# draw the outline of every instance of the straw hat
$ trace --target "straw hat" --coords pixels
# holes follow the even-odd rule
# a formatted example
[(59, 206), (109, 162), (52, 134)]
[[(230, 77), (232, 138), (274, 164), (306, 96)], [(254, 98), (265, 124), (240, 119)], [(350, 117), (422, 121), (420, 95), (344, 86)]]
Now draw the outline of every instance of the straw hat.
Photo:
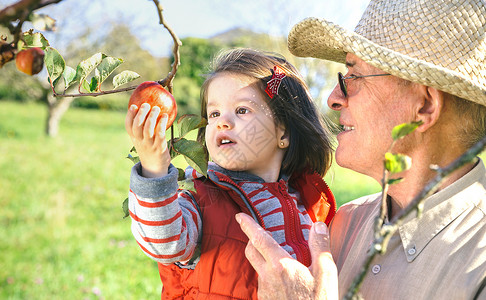
[(319, 58), (344, 63), (346, 53), (353, 53), (369, 64), (395, 76), (438, 89), (486, 106), (486, 0), (372, 0), (353, 33), (328, 21), (312, 18), (305, 19), (293, 27), (288, 37), (289, 50), (296, 56)]

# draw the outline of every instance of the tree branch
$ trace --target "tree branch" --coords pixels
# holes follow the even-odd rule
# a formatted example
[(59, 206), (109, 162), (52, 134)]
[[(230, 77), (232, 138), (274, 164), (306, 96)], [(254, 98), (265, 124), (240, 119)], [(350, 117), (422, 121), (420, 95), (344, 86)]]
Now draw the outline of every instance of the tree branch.
[(153, 0), (154, 4), (156, 5), (159, 17), (159, 24), (163, 25), (168, 31), (173, 39), (174, 43), (173, 49), (174, 61), (172, 65), (172, 70), (167, 76), (167, 77), (160, 81), (158, 81), (160, 84), (167, 87), (170, 93), (172, 93), (172, 81), (175, 76), (177, 71), (180, 64), (180, 57), (179, 48), (182, 44), (182, 43), (170, 26), (166, 23), (162, 13), (163, 9), (162, 5), (160, 4), (158, 0)]
[(1, 10), (0, 11), (0, 23), (6, 24), (9, 22), (13, 22), (19, 19), (18, 15), (21, 15), (23, 11), (28, 11), (29, 13), (33, 11), (51, 4), (58, 3), (63, 0), (21, 0)]
[(94, 97), (104, 95), (111, 94), (128, 91), (133, 90), (137, 88), (137, 86), (131, 86), (124, 88), (111, 90), (109, 91), (102, 91), (95, 93), (88, 93), (68, 94), (63, 94), (65, 93), (60, 94), (56, 93), (53, 89), (53, 95), (56, 97), (76, 97), (89, 96)]

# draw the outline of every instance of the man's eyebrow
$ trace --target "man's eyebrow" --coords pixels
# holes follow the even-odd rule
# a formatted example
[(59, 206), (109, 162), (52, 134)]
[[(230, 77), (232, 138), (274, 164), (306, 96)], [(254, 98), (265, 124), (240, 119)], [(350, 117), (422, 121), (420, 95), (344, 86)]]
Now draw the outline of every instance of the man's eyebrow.
[(346, 67), (350, 68), (348, 67), (354, 67), (356, 64), (356, 62), (352, 61), (346, 61), (345, 63)]

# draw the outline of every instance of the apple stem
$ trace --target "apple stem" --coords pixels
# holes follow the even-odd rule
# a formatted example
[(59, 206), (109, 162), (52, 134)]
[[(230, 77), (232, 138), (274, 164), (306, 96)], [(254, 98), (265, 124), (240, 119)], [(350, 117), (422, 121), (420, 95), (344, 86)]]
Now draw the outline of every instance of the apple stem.
[(174, 141), (174, 128), (172, 124), (170, 127), (171, 132), (170, 145), (169, 154), (171, 150), (172, 150)]

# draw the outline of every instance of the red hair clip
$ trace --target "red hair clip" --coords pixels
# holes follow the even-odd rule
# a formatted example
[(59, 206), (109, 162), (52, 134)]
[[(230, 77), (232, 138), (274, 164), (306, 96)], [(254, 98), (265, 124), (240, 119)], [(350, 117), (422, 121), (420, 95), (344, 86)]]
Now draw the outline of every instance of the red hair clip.
[(268, 97), (272, 98), (276, 95), (278, 95), (278, 90), (282, 81), (286, 76), (284, 70), (280, 67), (276, 65), (275, 64), (273, 75), (271, 79), (267, 82), (267, 86), (265, 90), (265, 92), (270, 96)]

